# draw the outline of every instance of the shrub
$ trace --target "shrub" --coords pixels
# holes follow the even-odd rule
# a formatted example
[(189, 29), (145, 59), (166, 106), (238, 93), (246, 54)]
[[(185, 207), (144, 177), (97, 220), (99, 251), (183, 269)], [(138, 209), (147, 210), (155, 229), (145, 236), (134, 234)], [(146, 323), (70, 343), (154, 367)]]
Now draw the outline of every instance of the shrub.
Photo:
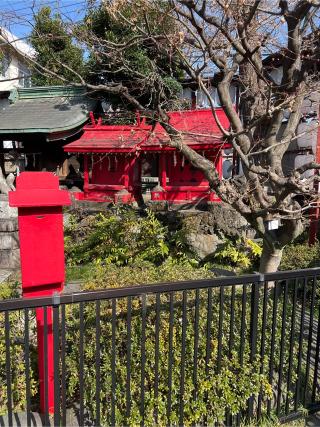
[[(91, 262), (99, 263), (114, 264), (121, 266), (136, 260), (146, 260), (155, 263), (159, 263), (169, 255), (169, 249), (166, 239), (166, 228), (162, 226), (153, 213), (148, 210), (145, 217), (138, 216), (133, 210), (122, 210), (118, 212), (111, 211), (87, 218), (86, 223), (86, 231), (82, 237), (80, 227), (76, 227), (74, 221), (66, 230), (65, 246), (68, 265), (84, 264)], [(77, 241), (77, 235), (80, 230), (80, 240)]]
[(180, 229), (172, 232), (158, 219), (152, 211), (148, 210), (140, 213), (127, 207), (117, 207), (106, 212), (81, 218), (74, 215), (70, 218), (65, 234), (65, 246), (67, 262), (69, 266), (91, 263), (114, 264), (118, 266), (128, 265), (133, 262), (148, 261), (158, 266), (169, 257), (176, 259), (188, 260), (194, 265), (196, 261), (194, 254), (189, 248), (185, 234), (186, 230)]
[(241, 270), (247, 271), (256, 267), (261, 255), (262, 251), (261, 246), (257, 243), (249, 239), (239, 239), (235, 241), (229, 240), (227, 239), (224, 244), (219, 247), (218, 248), (213, 257), (214, 261), (218, 261), (224, 263), (222, 264), (228, 263), (232, 266)]
[[(9, 346), (12, 398), (12, 410), (18, 412), (26, 409), (25, 365), (24, 340), (24, 316), (22, 312), (16, 311), (8, 313), (7, 322), (5, 313), (0, 313), (0, 415), (5, 414), (7, 410), (6, 368), (6, 325), (9, 325), (9, 332), (10, 348)], [(0, 300), (19, 297), (18, 286), (20, 286), (18, 282), (10, 282), (6, 283), (2, 283), (0, 287)], [(30, 369), (30, 388), (31, 396), (35, 396), (37, 392), (37, 373), (34, 364), (35, 356), (34, 347), (31, 346), (30, 351), (31, 364)], [(29, 323), (30, 328), (29, 334), (31, 339), (35, 344), (35, 320), (33, 317)]]
[(91, 277), (86, 280), (84, 285), (84, 289), (91, 290), (102, 288), (154, 283), (165, 282), (169, 282), (210, 278), (214, 277), (214, 273), (207, 269), (206, 267), (196, 268), (190, 264), (189, 260), (176, 260), (169, 258), (159, 266), (156, 266), (152, 263), (148, 261), (136, 261), (128, 265), (121, 267), (112, 264), (106, 265), (98, 265), (91, 270)]
[(285, 247), (282, 258), (280, 266), (280, 270), (289, 270), (309, 268), (318, 267), (320, 266), (320, 246), (318, 242), (314, 245), (310, 246), (306, 243), (292, 244)]
[[(239, 352), (241, 308), (241, 295), (236, 297), (234, 331), (234, 351), (229, 352), (229, 333), (230, 317), (227, 310), (223, 321), (221, 338), (222, 354), (220, 358), (218, 349), (219, 331), (218, 289), (212, 291), (212, 310), (211, 337), (208, 348), (207, 335), (207, 290), (200, 290), (199, 295), (199, 307), (197, 355), (197, 388), (194, 383), (195, 309), (195, 291), (187, 291), (185, 323), (183, 323), (182, 294), (177, 291), (174, 296), (172, 322), (170, 327), (170, 294), (161, 294), (159, 304), (159, 338), (156, 342), (155, 326), (157, 322), (156, 298), (153, 294), (146, 296), (145, 304), (140, 297), (118, 299), (114, 303), (109, 300), (100, 302), (100, 318), (101, 338), (99, 344), (101, 384), (100, 404), (102, 425), (112, 425), (112, 408), (115, 407), (115, 425), (137, 425), (141, 423), (146, 426), (155, 425), (154, 412), (158, 413), (158, 425), (179, 425), (179, 411), (181, 376), (183, 368), (184, 382), (184, 425), (206, 424), (211, 426), (215, 421), (222, 422), (228, 409), (233, 415), (246, 408), (248, 398), (261, 392), (265, 398), (271, 395), (271, 389), (266, 376), (260, 372), (261, 360), (257, 358), (251, 362), (248, 340), (242, 350), (242, 357)], [(84, 402), (90, 419), (94, 420), (96, 415), (95, 399), (96, 365), (96, 336), (95, 332), (96, 318), (96, 307), (94, 303), (89, 303), (84, 306)], [(70, 405), (79, 401), (79, 363), (80, 357), (79, 306), (67, 307), (67, 320), (67, 398)], [(127, 416), (126, 388), (130, 385), (130, 416)], [(130, 313), (131, 334), (128, 338), (128, 304), (132, 303)], [(130, 383), (128, 383), (127, 362), (128, 348), (130, 352)], [(168, 393), (171, 393), (171, 414), (167, 417)], [(140, 407), (142, 399), (144, 403), (145, 419), (141, 420)], [(182, 351), (182, 324), (185, 324), (185, 345)], [(230, 292), (226, 290), (225, 298), (230, 305)], [(155, 351), (157, 343), (159, 347), (157, 352), (158, 360), (156, 365)], [(167, 379), (171, 368), (171, 382)], [(154, 394), (156, 381), (158, 394)], [(145, 321), (142, 314), (145, 309)], [(248, 309), (248, 321), (251, 314)]]

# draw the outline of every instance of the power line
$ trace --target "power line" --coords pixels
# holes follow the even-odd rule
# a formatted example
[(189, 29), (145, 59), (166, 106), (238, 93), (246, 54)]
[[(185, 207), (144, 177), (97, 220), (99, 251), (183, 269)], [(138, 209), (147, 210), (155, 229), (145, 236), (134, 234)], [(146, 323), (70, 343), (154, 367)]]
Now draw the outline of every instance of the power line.
[[(51, 6), (52, 11), (63, 11), (75, 6), (84, 6), (87, 4), (83, 1), (80, 2), (74, 3), (73, 3), (63, 6), (64, 7), (58, 6), (54, 6), (53, 3), (55, 2), (49, 2), (46, 4), (52, 4), (52, 8)], [(31, 7), (29, 8), (25, 8), (8, 10), (0, 12), (1, 15), (4, 16), (10, 14), (14, 17), (15, 17), (20, 14), (18, 12), (22, 11), (27, 9), (27, 10), (31, 9)], [(23, 13), (23, 17), (30, 17), (34, 15), (31, 11), (28, 13)], [(41, 8), (40, 5), (39, 8)]]
[(48, 5), (55, 5), (57, 6), (53, 6), (54, 9), (62, 9), (66, 8), (79, 4), (86, 4), (86, 1), (84, 0), (80, 2), (76, 3), (73, 3), (62, 5), (57, 4), (57, 1), (53, 0), (49, 1), (47, 1), (45, 5), (41, 4), (36, 5), (32, 5), (25, 7), (24, 7), (17, 9), (12, 8), (12, 9), (5, 10), (1, 13), (9, 12), (13, 12), (14, 13), (19, 12), (24, 10), (28, 10), (33, 9), (31, 8), (38, 9), (44, 7), (45, 7)]
[[(34, 15), (32, 14), (25, 14), (21, 17), (17, 16), (6, 16), (2, 13), (2, 18), (0, 12), (0, 17), (1, 17), (4, 23), (3, 26), (7, 27), (13, 24), (21, 25), (25, 25), (25, 26), (30, 27), (30, 24), (26, 24), (25, 21), (34, 17)], [(80, 13), (84, 11), (77, 8), (77, 9), (60, 11), (62, 16), (63, 15), (70, 15), (76, 13)], [(79, 6), (83, 4), (84, 3), (79, 3)]]

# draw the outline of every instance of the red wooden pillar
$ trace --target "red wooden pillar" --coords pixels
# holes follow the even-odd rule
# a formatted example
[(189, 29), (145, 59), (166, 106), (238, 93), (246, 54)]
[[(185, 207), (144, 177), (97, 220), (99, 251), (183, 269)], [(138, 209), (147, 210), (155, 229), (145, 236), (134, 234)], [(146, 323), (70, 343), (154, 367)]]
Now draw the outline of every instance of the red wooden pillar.
[(159, 171), (160, 185), (165, 191), (167, 187), (167, 178), (166, 159), (166, 154), (165, 152), (161, 152), (159, 155)]
[(85, 194), (88, 190), (89, 180), (89, 171), (88, 158), (88, 154), (84, 154), (84, 187), (84, 192)]
[(222, 177), (223, 165), (223, 161), (222, 152), (221, 150), (217, 153), (218, 159), (216, 161), (216, 168), (220, 178)]
[(124, 160), (124, 170), (123, 181), (123, 185), (124, 185), (126, 190), (128, 191), (129, 190), (130, 176), (130, 171), (131, 161), (130, 157), (125, 157)]
[[(309, 240), (309, 244), (310, 246), (315, 244), (318, 228), (318, 224), (320, 212), (319, 202), (317, 201), (316, 207), (310, 209), (310, 219)], [(320, 161), (320, 128), (318, 127), (317, 131), (316, 154), (316, 162), (319, 163)], [(314, 185), (314, 189), (319, 196), (319, 184), (317, 181)], [(314, 174), (317, 175), (319, 174), (319, 170), (314, 170)], [(319, 118), (320, 116), (320, 108), (319, 106), (318, 117)]]

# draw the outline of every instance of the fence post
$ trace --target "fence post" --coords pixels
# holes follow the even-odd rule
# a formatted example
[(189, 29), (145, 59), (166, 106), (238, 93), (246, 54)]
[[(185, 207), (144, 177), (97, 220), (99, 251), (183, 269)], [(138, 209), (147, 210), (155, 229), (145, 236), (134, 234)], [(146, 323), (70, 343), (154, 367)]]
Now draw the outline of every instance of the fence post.
[[(260, 273), (258, 281), (252, 283), (251, 301), (250, 324), (250, 362), (253, 363), (256, 354), (257, 346), (257, 334), (258, 312), (259, 307), (260, 287), (264, 283), (265, 279), (264, 275)], [(253, 418), (253, 412), (254, 396), (250, 396), (248, 404), (248, 412), (249, 418)]]
[[(69, 192), (59, 189), (59, 179), (50, 172), (23, 172), (16, 179), (16, 191), (9, 192), (9, 206), (18, 208), (18, 214), (20, 249), (22, 286), (23, 298), (33, 298), (43, 296), (51, 296), (55, 292), (61, 292), (64, 286), (65, 278), (63, 221), (62, 207), (71, 203)], [(46, 417), (54, 412), (54, 379), (52, 307), (36, 308), (37, 324), (38, 356), (40, 399), (41, 412), (46, 414)]]
[(60, 352), (59, 337), (59, 318), (60, 298), (60, 294), (54, 293), (52, 298), (53, 302), (52, 311), (53, 309), (53, 353), (54, 375), (54, 426), (60, 426), (60, 375), (59, 356)]

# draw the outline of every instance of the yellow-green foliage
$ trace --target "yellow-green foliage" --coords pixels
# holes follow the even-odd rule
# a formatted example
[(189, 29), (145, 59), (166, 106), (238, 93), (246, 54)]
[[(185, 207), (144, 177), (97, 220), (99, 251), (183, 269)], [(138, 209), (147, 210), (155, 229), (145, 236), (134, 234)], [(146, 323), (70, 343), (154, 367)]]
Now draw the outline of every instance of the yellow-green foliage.
[(239, 239), (234, 242), (230, 240), (226, 240), (224, 244), (215, 252), (214, 257), (215, 260), (221, 261), (224, 263), (230, 263), (232, 266), (241, 268), (242, 269), (248, 269), (254, 265), (261, 257), (262, 250), (261, 246), (257, 243), (249, 239)]
[[(24, 338), (24, 312), (16, 311), (8, 313), (10, 348), (9, 346), (12, 396), (12, 407), (14, 411), (21, 411), (26, 409), (25, 365), (24, 348), (23, 342)], [(5, 336), (6, 332), (5, 323), (5, 313), (0, 313), (0, 415), (7, 413), (6, 366), (6, 351)], [(17, 297), (18, 295), (17, 289), (18, 283), (2, 283), (0, 287), (0, 300)], [(35, 371), (31, 362), (30, 375), (30, 386), (31, 396), (35, 396), (37, 389)], [(31, 339), (35, 337), (35, 324), (34, 319), (29, 322), (30, 328), (29, 332)], [(34, 354), (31, 347), (31, 358)], [(35, 342), (34, 338), (32, 341)]]
[(147, 261), (135, 262), (120, 268), (113, 264), (105, 265), (98, 265), (90, 271), (90, 278), (85, 279), (84, 289), (91, 290), (109, 287), (114, 287), (163, 282), (170, 282), (186, 280), (194, 280), (214, 277), (214, 273), (207, 269), (206, 267), (198, 268), (193, 267), (188, 260), (176, 260), (169, 258), (159, 266), (156, 266), (152, 263)]
[(288, 245), (284, 249), (280, 267), (281, 270), (288, 270), (309, 268), (318, 267), (320, 266), (320, 246), (318, 241), (316, 244), (311, 246), (309, 246), (307, 242), (305, 243), (300, 243)]
[[(141, 395), (141, 383), (143, 350), (145, 358), (144, 373), (144, 401), (145, 413), (144, 426), (151, 426), (155, 424), (154, 413), (158, 411), (158, 425), (179, 425), (180, 383), (184, 357), (184, 425), (206, 424), (211, 425), (216, 421), (223, 421), (226, 409), (234, 414), (246, 408), (248, 398), (261, 392), (265, 399), (272, 394), (266, 375), (260, 373), (260, 358), (250, 362), (250, 352), (247, 340), (243, 350), (243, 359), (241, 364), (239, 349), (241, 306), (237, 296), (236, 319), (234, 326), (234, 350), (229, 354), (229, 333), (230, 317), (227, 311), (224, 318), (221, 344), (222, 348), (221, 367), (218, 372), (218, 311), (219, 291), (213, 289), (211, 335), (208, 348), (206, 337), (207, 333), (207, 290), (201, 290), (199, 294), (199, 327), (197, 351), (197, 388), (194, 387), (195, 305), (195, 291), (187, 291), (185, 334), (185, 352), (181, 351), (182, 335), (182, 293), (175, 293), (172, 328), (170, 331), (170, 296), (163, 293), (159, 299), (159, 361), (157, 367), (155, 362), (156, 334), (155, 326), (157, 322), (156, 297), (152, 295), (146, 296), (145, 321), (145, 331), (143, 336), (142, 298), (132, 297), (130, 350), (131, 360), (130, 393), (131, 414), (128, 418), (126, 414), (127, 361), (128, 341), (128, 299), (117, 299), (114, 312), (116, 316), (114, 333), (112, 326), (112, 301), (101, 301), (101, 333), (100, 346), (101, 392), (100, 399), (102, 419), (102, 425), (111, 425), (113, 359), (116, 380), (115, 391), (115, 415), (116, 425), (139, 425), (142, 421), (140, 413)], [(85, 406), (94, 421), (96, 415), (95, 398), (95, 382), (96, 312), (94, 303), (88, 303), (84, 309), (84, 362)], [(67, 397), (70, 404), (77, 400), (79, 392), (79, 318), (79, 306), (68, 307), (67, 316), (67, 382), (68, 386)], [(168, 376), (168, 364), (170, 347), (172, 349), (171, 416), (167, 418), (167, 409), (169, 389)], [(230, 292), (226, 291), (225, 297), (230, 305)], [(158, 384), (158, 396), (155, 395), (155, 383), (156, 379)], [(115, 344), (113, 353), (112, 346), (113, 335)], [(205, 362), (209, 348), (208, 364)]]
[(147, 261), (159, 263), (169, 255), (169, 249), (167, 239), (167, 230), (160, 222), (151, 211), (147, 211), (146, 216), (139, 216), (132, 210), (127, 210), (123, 209), (118, 212), (108, 212), (87, 218), (87, 223), (84, 237), (79, 239), (78, 233), (82, 231), (78, 227), (77, 222), (73, 222), (66, 230), (65, 246), (68, 264), (73, 265), (91, 262), (97, 263), (114, 264), (119, 266), (128, 264), (134, 261)]

